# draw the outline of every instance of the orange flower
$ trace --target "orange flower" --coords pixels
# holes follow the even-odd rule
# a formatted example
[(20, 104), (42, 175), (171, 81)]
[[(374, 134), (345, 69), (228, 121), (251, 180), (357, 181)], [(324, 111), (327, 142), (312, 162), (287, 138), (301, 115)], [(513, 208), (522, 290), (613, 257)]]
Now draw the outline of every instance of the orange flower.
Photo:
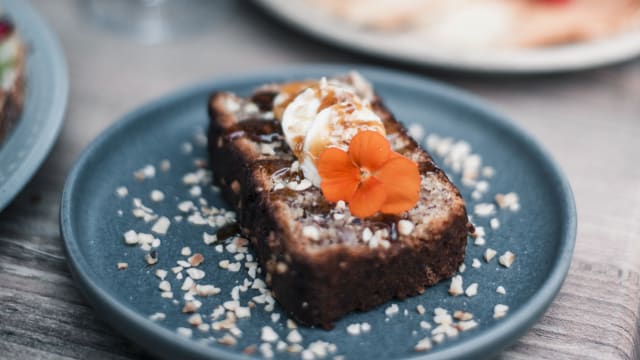
[(389, 214), (400, 214), (412, 208), (418, 202), (421, 178), (416, 163), (401, 155), (391, 150), (389, 142), (383, 135), (373, 131), (363, 131), (356, 134), (350, 142), (348, 152), (335, 148), (329, 148), (323, 151), (318, 159), (317, 166), (321, 181), (321, 189), (325, 198), (332, 203), (342, 200), (348, 203), (351, 213), (355, 216), (363, 218), (373, 215), (378, 212)]

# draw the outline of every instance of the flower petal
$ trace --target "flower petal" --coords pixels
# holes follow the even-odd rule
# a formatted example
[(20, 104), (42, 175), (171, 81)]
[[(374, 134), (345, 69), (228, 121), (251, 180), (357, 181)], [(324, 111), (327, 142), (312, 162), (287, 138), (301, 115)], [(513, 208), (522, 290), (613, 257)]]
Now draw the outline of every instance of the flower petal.
[(328, 148), (321, 153), (317, 163), (318, 172), (321, 178), (321, 182), (320, 187), (326, 200), (330, 202), (336, 202), (340, 200), (349, 201), (358, 187), (360, 178), (360, 174), (359, 169), (355, 166), (346, 152), (336, 148)]
[(400, 214), (414, 207), (418, 200), (419, 200), (421, 177), (416, 163), (403, 156), (394, 156), (387, 162), (374, 175), (382, 184), (386, 194), (386, 198), (385, 202), (380, 208), (381, 212), (389, 214)]
[(391, 151), (389, 141), (382, 135), (374, 131), (360, 131), (351, 140), (349, 147), (349, 154), (354, 163), (371, 171), (377, 171), (388, 159), (392, 152)]
[(385, 191), (384, 187), (380, 181), (373, 177), (371, 177), (364, 181), (357, 189), (353, 195), (349, 204), (349, 208), (352, 214), (353, 215), (360, 218), (365, 218), (373, 215), (378, 212), (387, 197)]

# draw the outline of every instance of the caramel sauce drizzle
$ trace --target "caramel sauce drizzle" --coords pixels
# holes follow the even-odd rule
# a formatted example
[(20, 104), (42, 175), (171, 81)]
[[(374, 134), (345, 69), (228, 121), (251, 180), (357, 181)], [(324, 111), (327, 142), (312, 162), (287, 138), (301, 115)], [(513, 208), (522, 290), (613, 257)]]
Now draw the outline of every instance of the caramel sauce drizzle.
[(308, 80), (306, 81), (292, 82), (282, 85), (280, 89), (279, 95), (284, 96), (284, 100), (280, 103), (276, 105), (274, 105), (273, 109), (274, 117), (280, 121), (284, 112), (288, 105), (294, 100), (296, 96), (304, 90), (312, 86), (318, 82), (314, 81)]

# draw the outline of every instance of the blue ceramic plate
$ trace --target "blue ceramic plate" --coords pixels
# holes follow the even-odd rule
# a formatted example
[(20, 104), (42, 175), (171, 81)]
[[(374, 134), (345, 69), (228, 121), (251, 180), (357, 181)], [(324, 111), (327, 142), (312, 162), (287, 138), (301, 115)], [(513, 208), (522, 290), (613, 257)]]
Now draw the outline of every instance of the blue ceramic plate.
[[(240, 319), (237, 326), (244, 332), (236, 346), (228, 347), (206, 338), (212, 336), (219, 340), (223, 332), (202, 333), (194, 329), (191, 339), (177, 334), (177, 327), (188, 327), (186, 315), (180, 312), (183, 302), (180, 284), (172, 273), (168, 276), (178, 303), (161, 298), (154, 272), (156, 268), (168, 269), (176, 264), (183, 245), (203, 254), (206, 260), (200, 267), (206, 271), (205, 283), (212, 283), (223, 289), (220, 295), (201, 299), (203, 304), (200, 311), (206, 320), (214, 307), (229, 299), (229, 290), (247, 276), (243, 269), (235, 274), (218, 268), (218, 261), (231, 258), (231, 254), (214, 252), (214, 246), (204, 244), (202, 233), (213, 229), (173, 220), (168, 235), (160, 236), (159, 263), (147, 268), (141, 249), (124, 245), (123, 233), (130, 229), (149, 232), (151, 224), (132, 217), (132, 198), (137, 197), (160, 214), (172, 217), (178, 214), (177, 203), (192, 198), (182, 180), (182, 175), (195, 170), (194, 159), (207, 157), (205, 147), (194, 136), (207, 127), (207, 98), (212, 91), (223, 89), (247, 95), (257, 84), (336, 74), (355, 68), (370, 79), (397, 117), (408, 124), (420, 124), (429, 132), (466, 140), (496, 172), (485, 198), (491, 201), (496, 193), (518, 192), (522, 209), (516, 212), (500, 211), (497, 216), (502, 225), (497, 231), (489, 230), (488, 218), (476, 218), (476, 224), (486, 228), (486, 246), (468, 245), (464, 284), (479, 283), (478, 296), (448, 296), (449, 280), (430, 288), (423, 295), (395, 302), (400, 312), (386, 319), (385, 310), (391, 302), (369, 312), (351, 314), (337, 322), (334, 330), (301, 329), (304, 347), (318, 339), (337, 345), (336, 355), (344, 355), (347, 359), (454, 358), (476, 359), (492, 355), (517, 339), (542, 315), (558, 291), (569, 267), (575, 238), (576, 216), (571, 190), (558, 168), (536, 142), (506, 119), (469, 95), (417, 76), (365, 67), (319, 65), (296, 67), (213, 81), (178, 92), (132, 112), (96, 139), (82, 154), (67, 180), (61, 205), (61, 229), (73, 274), (97, 312), (114, 327), (154, 354), (168, 358), (248, 358), (241, 350), (252, 344), (260, 343), (260, 328), (270, 325), (283, 339), (287, 333), (285, 315), (272, 322), (271, 315), (260, 306), (252, 310), (251, 319)], [(424, 319), (433, 325), (433, 312), (436, 307), (472, 312), (480, 326), (436, 345), (428, 353), (416, 353), (413, 349), (417, 341), (430, 334), (418, 325)], [(510, 269), (499, 266), (495, 258), (477, 269), (470, 266), (473, 258), (480, 258), (487, 246), (497, 250), (499, 255), (508, 250), (516, 254), (516, 261)], [(147, 164), (156, 165), (156, 176), (139, 182), (132, 174)], [(347, 335), (346, 326), (367, 321), (373, 329), (358, 336)], [(212, 187), (203, 187), (203, 197), (218, 208), (226, 205)], [(497, 320), (493, 318), (494, 304), (509, 305), (508, 316)], [(161, 202), (152, 202), (149, 193), (160, 188), (166, 197)], [(126, 185), (129, 194), (123, 198), (116, 196), (115, 188)], [(156, 312), (166, 313), (166, 320), (152, 321), (148, 316)], [(467, 187), (461, 188), (471, 210), (474, 204)], [(171, 168), (165, 172), (158, 168), (163, 159), (170, 160)], [(241, 294), (242, 303), (258, 294), (251, 291)], [(116, 262), (128, 262), (128, 270), (116, 270)], [(275, 351), (277, 356), (296, 359), (301, 356)], [(428, 312), (421, 316), (416, 310), (420, 303)], [(499, 285), (505, 286), (506, 295), (495, 293)]]
[(30, 179), (45, 159), (56, 139), (63, 122), (68, 93), (68, 77), (66, 65), (61, 49), (53, 33), (27, 1), (0, 1), (0, 7), (7, 13), (16, 25), (18, 32), (27, 46), (26, 83), (26, 94), (23, 112), (12, 132), (7, 138), (4, 144), (0, 144), (0, 211), (8, 204)]

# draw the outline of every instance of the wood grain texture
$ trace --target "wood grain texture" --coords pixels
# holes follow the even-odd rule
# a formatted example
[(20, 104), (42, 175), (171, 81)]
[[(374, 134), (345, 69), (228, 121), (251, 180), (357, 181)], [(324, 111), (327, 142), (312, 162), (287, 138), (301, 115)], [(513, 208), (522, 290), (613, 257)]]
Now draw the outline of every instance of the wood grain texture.
[[(48, 20), (60, 37), (70, 65), (71, 90), (68, 114), (61, 136), (44, 166), (11, 205), (0, 214), (0, 359), (40, 358), (64, 359), (79, 358), (140, 359), (146, 356), (141, 350), (106, 326), (90, 308), (77, 289), (68, 271), (58, 229), (59, 198), (66, 174), (81, 150), (99, 133), (124, 113), (155, 97), (213, 76), (255, 70), (284, 64), (310, 62), (363, 62), (388, 67), (395, 64), (380, 63), (320, 44), (275, 23), (245, 2), (237, 2), (218, 15), (215, 24), (195, 36), (152, 47), (143, 46), (125, 37), (111, 34), (91, 25), (74, 0), (36, 0), (35, 4)], [(500, 359), (639, 359), (640, 266), (640, 170), (637, 157), (640, 153), (640, 61), (576, 74), (507, 78), (446, 74), (424, 69), (409, 69), (462, 87), (490, 101), (539, 139), (557, 159), (569, 178), (576, 196), (579, 216), (578, 241), (570, 273), (559, 295), (543, 318), (519, 341), (500, 355)]]

